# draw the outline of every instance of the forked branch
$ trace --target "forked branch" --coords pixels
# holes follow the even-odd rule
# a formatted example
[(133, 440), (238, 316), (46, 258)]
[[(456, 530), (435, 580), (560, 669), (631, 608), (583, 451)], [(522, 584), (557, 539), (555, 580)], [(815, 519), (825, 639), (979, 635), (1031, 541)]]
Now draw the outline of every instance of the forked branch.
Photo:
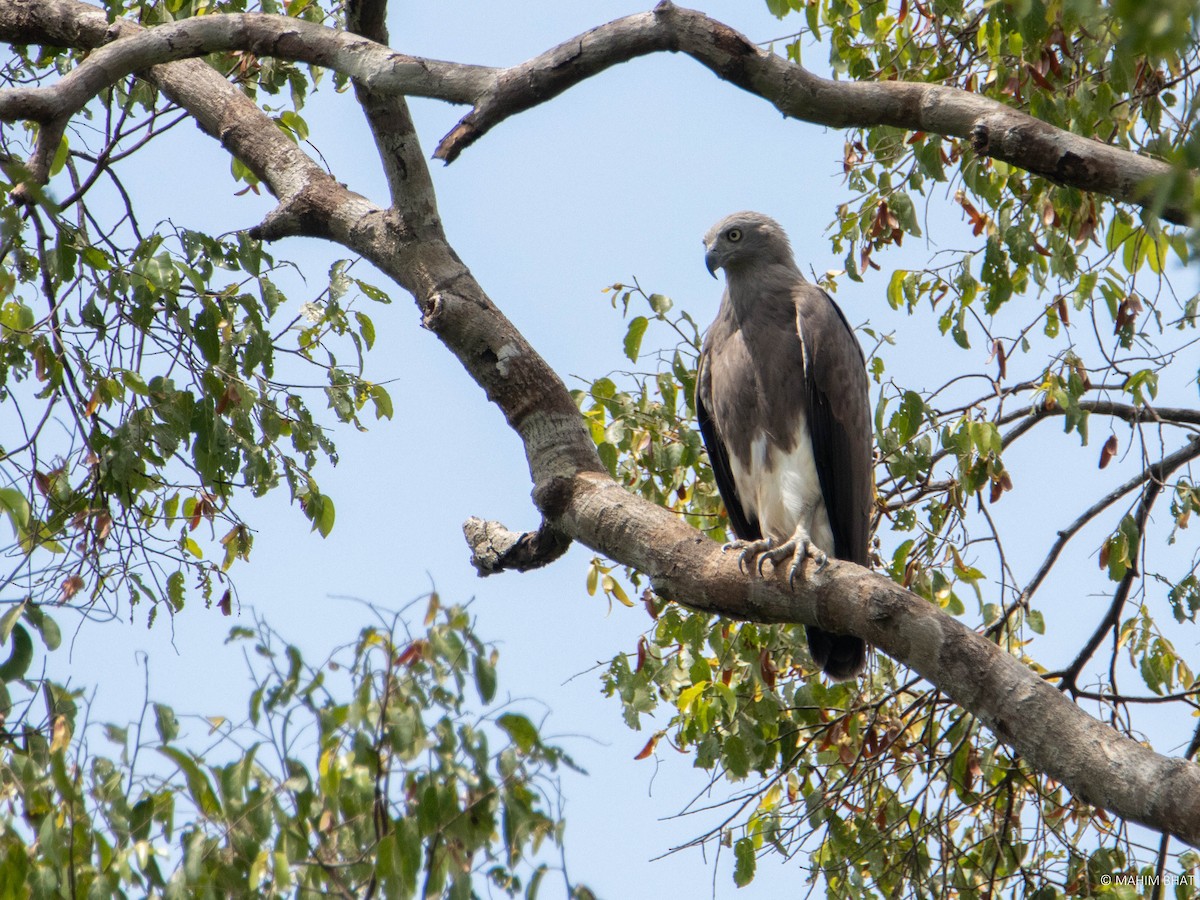
[[(144, 30), (120, 23), (93, 46), (112, 41), (55, 86), (0, 90), (0, 120), (26, 119), (42, 122), (47, 135), (29, 165), (34, 181), (43, 182), (66, 120), (103, 88), (150, 66), (219, 51), (241, 50), (330, 68), (352, 77), (373, 93), (414, 95), (473, 105), (473, 109), (440, 143), (434, 157), (450, 162), (499, 122), (550, 99), (611, 66), (655, 52), (684, 52), (720, 77), (769, 101), (787, 117), (838, 128), (890, 126), (969, 140), (976, 153), (1002, 160), (1052, 181), (1146, 207), (1174, 223), (1189, 221), (1193, 177), (1163, 162), (1060, 130), (1024, 113), (966, 90), (933, 84), (898, 81), (862, 82), (827, 80), (758, 46), (726, 24), (663, 0), (652, 12), (629, 15), (581, 34), (518, 66), (496, 69), (398, 54), (365, 38), (288, 17), (251, 14), (201, 16)], [(13, 35), (29, 5), (43, 0), (10, 0), (14, 10), (0, 12), (0, 34)], [(44, 0), (55, 7), (63, 0)]]

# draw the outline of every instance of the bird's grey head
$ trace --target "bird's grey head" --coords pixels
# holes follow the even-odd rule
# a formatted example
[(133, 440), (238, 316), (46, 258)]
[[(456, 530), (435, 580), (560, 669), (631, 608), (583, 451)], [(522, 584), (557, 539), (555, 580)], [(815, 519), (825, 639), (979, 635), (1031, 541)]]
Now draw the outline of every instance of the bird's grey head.
[(786, 233), (776, 221), (760, 213), (744, 211), (727, 216), (711, 228), (704, 238), (706, 266), (715, 279), (717, 269), (724, 268), (727, 275), (749, 264), (781, 264), (795, 267), (793, 253)]

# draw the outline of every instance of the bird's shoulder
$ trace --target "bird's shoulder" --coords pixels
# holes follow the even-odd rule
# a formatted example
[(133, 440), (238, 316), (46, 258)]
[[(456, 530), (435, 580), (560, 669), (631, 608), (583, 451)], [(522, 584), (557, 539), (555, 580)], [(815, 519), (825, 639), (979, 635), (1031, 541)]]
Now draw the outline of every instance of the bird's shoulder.
[(865, 365), (865, 358), (852, 325), (842, 309), (824, 289), (817, 285), (806, 282), (795, 287), (793, 297), (797, 326), (803, 340), (806, 333), (819, 334), (824, 350), (838, 356), (847, 355)]

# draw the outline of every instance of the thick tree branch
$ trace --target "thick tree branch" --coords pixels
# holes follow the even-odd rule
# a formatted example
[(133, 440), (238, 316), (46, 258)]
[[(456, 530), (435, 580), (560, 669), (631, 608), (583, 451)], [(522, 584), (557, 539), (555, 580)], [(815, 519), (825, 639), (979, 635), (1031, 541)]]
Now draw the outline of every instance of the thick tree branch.
[(0, 92), (0, 118), (48, 121), (63, 115), (73, 115), (102, 90), (132, 74), (160, 64), (221, 52), (244, 51), (260, 56), (300, 61), (332, 69), (354, 78), (383, 93), (429, 96), (459, 103), (471, 102), (495, 76), (494, 69), (406, 56), (362, 36), (283, 15), (252, 13), (244, 14), (212, 14), (133, 31), (122, 19), (106, 35), (108, 42), (53, 85), (38, 87), (12, 87)]
[(596, 551), (649, 574), (655, 590), (662, 596), (705, 611), (753, 621), (816, 624), (835, 631), (860, 635), (918, 672), (983, 721), (1003, 741), (1016, 749), (1032, 766), (1069, 786), (1080, 799), (1194, 844), (1200, 841), (1200, 812), (1190, 806), (1200, 801), (1200, 766), (1159, 755), (1091, 717), (1036, 674), (1021, 661), (929, 603), (882, 576), (842, 561), (831, 561), (823, 572), (812, 573), (790, 593), (784, 578), (758, 579), (740, 573), (735, 559), (668, 512), (631, 495), (602, 474), (590, 474), (576, 479), (559, 520), (564, 530)]
[[(434, 156), (449, 162), (496, 124), (552, 97), (607, 68), (642, 55), (666, 50), (688, 54), (723, 79), (767, 100), (788, 117), (837, 128), (891, 126), (970, 140), (976, 153), (1000, 159), (1057, 183), (1108, 195), (1118, 201), (1151, 207), (1170, 222), (1186, 224), (1190, 215), (1191, 179), (1165, 163), (1057, 129), (1031, 116), (971, 92), (939, 85), (898, 81), (846, 82), (825, 79), (750, 42), (744, 35), (698, 12), (678, 7), (665, 0), (650, 13), (634, 14), (588, 31), (523, 64), (497, 73), (492, 87), (476, 100), (474, 109), (441, 142)], [(1169, 196), (1160, 196), (1164, 184), (1172, 187)]]
[[(436, 196), (419, 140), (413, 125), (406, 99), (402, 94), (384, 92), (371, 87), (369, 81), (357, 79), (353, 81), (356, 96), (365, 114), (374, 139), (387, 180), (393, 209), (400, 209), (409, 220), (432, 222), (437, 218)], [(348, 21), (350, 29), (382, 45), (386, 45), (388, 38), (386, 26), (386, 0), (352, 0), (347, 7)]]
[[(434, 156), (449, 162), (500, 121), (543, 102), (607, 68), (653, 52), (685, 52), (723, 79), (771, 102), (787, 117), (839, 128), (886, 125), (970, 140), (977, 153), (999, 159), (1056, 182), (1149, 208), (1172, 223), (1187, 223), (1191, 209), (1192, 176), (1163, 162), (1064, 131), (978, 94), (940, 85), (899, 81), (845, 82), (824, 79), (754, 44), (733, 29), (700, 13), (663, 2), (652, 11), (622, 18), (577, 36), (523, 64), (503, 70), (404, 56), (367, 40), (288, 17), (238, 14), (203, 16), (144, 30), (120, 21), (91, 47), (122, 37), (86, 61), (56, 86), (0, 90), (0, 120), (29, 119), (45, 123), (46, 135), (29, 167), (36, 181), (44, 178), (65, 121), (101, 88), (148, 66), (217, 51), (241, 50), (324, 66), (354, 77), (375, 94), (402, 93), (473, 104), (473, 109), (442, 141)], [(13, 10), (0, 10), (0, 35), (20, 43), (23, 23), (35, 20), (27, 8), (39, 0), (12, 0)], [(63, 0), (45, 0), (53, 7)]]
[[(736, 560), (669, 511), (630, 494), (606, 474), (579, 413), (561, 380), (487, 297), (445, 239), (437, 219), (406, 216), (402, 206), (384, 211), (329, 179), (249, 101), (205, 64), (188, 62), (156, 67), (149, 75), (212, 134), (269, 184), (289, 213), (277, 219), (296, 232), (325, 236), (366, 257), (414, 295), (426, 326), (453, 352), (507, 419), (525, 446), (537, 504), (550, 528), (647, 574), (659, 595), (701, 610), (756, 621), (813, 624), (863, 637), (926, 678), (976, 716), (1035, 767), (1070, 788), (1080, 799), (1193, 844), (1200, 844), (1200, 766), (1156, 754), (1091, 717), (1017, 659), (929, 603), (883, 577), (837, 560), (790, 590), (783, 579), (761, 579), (740, 573)], [(101, 44), (108, 28), (102, 12), (74, 0), (14, 0), (0, 6), (0, 38), (19, 40), (18, 34), (58, 35), (24, 40), (80, 47)], [(782, 65), (794, 80), (812, 79), (801, 69), (771, 60), (725, 28), (729, 80)]]
[[(43, 183), (68, 121), (101, 91), (131, 74), (163, 64), (216, 52), (237, 50), (324, 66), (350, 76), (373, 91), (392, 95), (414, 94), (467, 103), (491, 77), (491, 69), (407, 57), (364, 38), (287, 16), (260, 14), (222, 14), (192, 18), (143, 30), (120, 19), (89, 45), (103, 45), (57, 83), (46, 87), (10, 88), (0, 91), (0, 121), (30, 120), (41, 123), (36, 152), (28, 165), (33, 181)], [(6, 38), (16, 30), (5, 28)], [(22, 5), (30, 0), (15, 0)]]

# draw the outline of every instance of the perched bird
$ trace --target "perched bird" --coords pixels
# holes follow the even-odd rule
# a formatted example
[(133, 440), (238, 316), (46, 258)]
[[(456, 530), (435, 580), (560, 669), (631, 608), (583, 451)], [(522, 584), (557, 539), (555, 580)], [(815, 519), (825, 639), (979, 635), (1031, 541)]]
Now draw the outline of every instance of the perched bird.
[[(784, 229), (770, 217), (754, 212), (738, 212), (722, 220), (704, 237), (707, 267), (712, 275), (724, 268), (727, 285), (716, 318), (706, 333), (699, 364), (696, 399), (699, 423), (719, 490), (737, 539), (726, 547), (740, 550), (740, 564), (787, 566), (789, 580), (802, 575), (806, 556), (821, 570), (830, 555), (866, 566), (873, 495), (872, 427), (868, 383), (863, 353), (843, 313), (825, 292), (802, 277)], [(867, 650), (863, 639), (808, 626), (807, 637), (812, 657), (832, 679), (852, 679), (864, 669)]]

